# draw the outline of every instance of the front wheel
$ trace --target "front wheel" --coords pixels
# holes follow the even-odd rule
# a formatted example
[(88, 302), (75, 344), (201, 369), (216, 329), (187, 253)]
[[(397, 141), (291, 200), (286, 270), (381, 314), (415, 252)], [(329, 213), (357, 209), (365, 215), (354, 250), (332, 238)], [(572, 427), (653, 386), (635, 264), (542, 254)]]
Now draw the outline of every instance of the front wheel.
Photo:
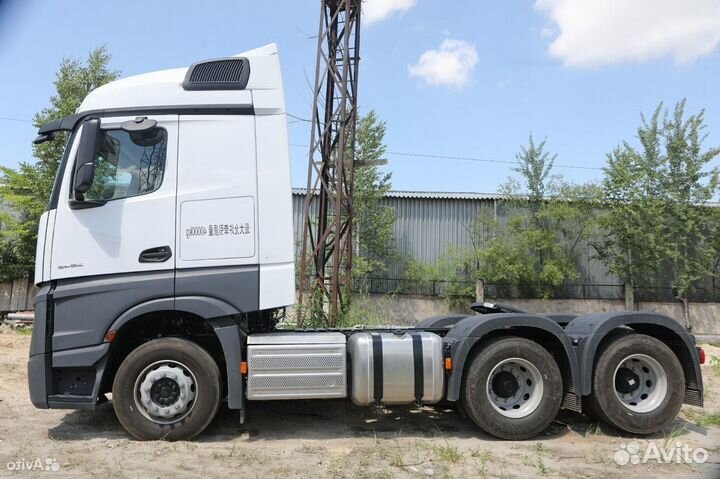
[(536, 342), (521, 337), (508, 337), (498, 339), (488, 344), (472, 358), (464, 380), (463, 407), (476, 424), (485, 431), (502, 439), (519, 440), (530, 438), (545, 430), (555, 417), (560, 407), (562, 398), (562, 378), (558, 365), (550, 353)]
[(113, 406), (120, 423), (133, 437), (143, 440), (187, 440), (197, 435), (207, 427), (218, 411), (221, 399), (221, 378), (219, 368), (211, 356), (202, 348), (193, 342), (176, 338), (162, 338), (145, 343), (130, 353), (120, 366), (113, 382)]
[(643, 334), (630, 334), (615, 340), (602, 350), (596, 364), (593, 376), (593, 392), (589, 398), (591, 409), (600, 419), (620, 430), (637, 434), (648, 434), (660, 430), (677, 416), (682, 404), (684, 389), (684, 376), (681, 364), (671, 349), (658, 339)]

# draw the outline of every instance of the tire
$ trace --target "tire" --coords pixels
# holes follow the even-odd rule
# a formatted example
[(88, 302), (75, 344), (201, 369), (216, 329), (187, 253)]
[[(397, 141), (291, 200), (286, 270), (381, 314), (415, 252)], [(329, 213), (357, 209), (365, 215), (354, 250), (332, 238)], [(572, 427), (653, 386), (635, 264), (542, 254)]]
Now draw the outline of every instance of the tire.
[(119, 422), (130, 435), (139, 440), (154, 440), (163, 439), (171, 441), (191, 439), (205, 429), (216, 415), (220, 405), (222, 388), (220, 371), (214, 360), (203, 348), (187, 340), (176, 338), (161, 338), (145, 343), (131, 352), (121, 364), (114, 379), (112, 391), (113, 406)]
[(588, 400), (591, 410), (599, 419), (616, 428), (629, 433), (638, 434), (649, 434), (660, 430), (676, 417), (683, 403), (685, 383), (683, 369), (677, 357), (669, 347), (659, 340), (649, 336), (640, 334), (631, 334), (615, 340), (602, 349), (595, 365), (593, 376), (593, 391)]
[(534, 341), (518, 337), (507, 337), (497, 339), (483, 347), (471, 360), (463, 383), (462, 404), (469, 417), (482, 429), (490, 434), (502, 439), (521, 440), (533, 437), (546, 429), (558, 413), (561, 404), (563, 390), (561, 373), (553, 356), (544, 348)]

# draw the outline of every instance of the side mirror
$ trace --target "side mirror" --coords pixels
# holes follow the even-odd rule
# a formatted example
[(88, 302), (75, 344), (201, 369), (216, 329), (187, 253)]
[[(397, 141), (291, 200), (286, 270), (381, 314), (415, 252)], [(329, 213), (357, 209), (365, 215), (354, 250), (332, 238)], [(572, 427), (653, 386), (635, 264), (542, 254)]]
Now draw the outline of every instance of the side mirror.
[(74, 176), (74, 198), (79, 201), (84, 201), (84, 193), (88, 191), (92, 185), (95, 174), (95, 155), (100, 135), (100, 119), (92, 119), (84, 122), (82, 132), (77, 152)]
[(74, 184), (75, 199), (82, 201), (84, 195), (90, 188), (93, 182), (95, 170), (94, 163), (90, 162), (87, 162), (80, 164), (75, 173)]

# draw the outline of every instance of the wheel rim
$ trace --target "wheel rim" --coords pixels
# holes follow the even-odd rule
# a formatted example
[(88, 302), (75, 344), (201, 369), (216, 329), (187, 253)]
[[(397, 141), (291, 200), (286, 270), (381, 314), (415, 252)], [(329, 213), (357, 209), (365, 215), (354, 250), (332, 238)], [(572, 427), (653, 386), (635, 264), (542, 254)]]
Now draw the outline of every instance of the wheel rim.
[(489, 401), (495, 410), (505, 417), (514, 418), (523, 418), (536, 410), (542, 399), (544, 387), (542, 376), (537, 368), (530, 362), (521, 358), (509, 358), (498, 363), (489, 374), (486, 386), (486, 393)]
[(169, 360), (156, 362), (146, 367), (138, 376), (135, 382), (134, 391), (135, 404), (140, 412), (150, 421), (160, 424), (171, 424), (183, 420), (194, 408), (197, 391), (197, 382), (195, 376), (189, 368), (180, 362)]
[(650, 356), (642, 354), (634, 354), (628, 356), (620, 362), (613, 375), (614, 390), (617, 397), (626, 408), (639, 413), (643, 413), (655, 410), (664, 400), (667, 394), (668, 387), (666, 374), (659, 362)]

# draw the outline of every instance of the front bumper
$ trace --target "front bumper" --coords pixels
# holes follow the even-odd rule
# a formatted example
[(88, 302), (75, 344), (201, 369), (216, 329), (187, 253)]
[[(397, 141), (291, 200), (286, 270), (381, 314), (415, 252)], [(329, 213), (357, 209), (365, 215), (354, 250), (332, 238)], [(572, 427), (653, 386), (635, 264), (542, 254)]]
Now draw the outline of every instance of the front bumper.
[(50, 375), (50, 371), (48, 371), (49, 359), (47, 354), (38, 354), (30, 357), (28, 363), (28, 381), (30, 397), (32, 403), (36, 408), (43, 409), (48, 409), (48, 386)]
[(31, 402), (36, 408), (43, 409), (53, 408), (60, 409), (93, 409), (96, 405), (108, 356), (109, 344), (105, 343), (95, 346), (62, 351), (50, 354), (38, 354), (31, 356), (28, 362), (28, 382)]
[(35, 299), (35, 316), (30, 347), (30, 357), (28, 361), (28, 384), (31, 403), (37, 408), (42, 409), (54, 408), (69, 409), (93, 409), (96, 405), (108, 356), (109, 342), (86, 347), (67, 349), (53, 352), (53, 332), (54, 308), (52, 288), (47, 284), (41, 287)]

